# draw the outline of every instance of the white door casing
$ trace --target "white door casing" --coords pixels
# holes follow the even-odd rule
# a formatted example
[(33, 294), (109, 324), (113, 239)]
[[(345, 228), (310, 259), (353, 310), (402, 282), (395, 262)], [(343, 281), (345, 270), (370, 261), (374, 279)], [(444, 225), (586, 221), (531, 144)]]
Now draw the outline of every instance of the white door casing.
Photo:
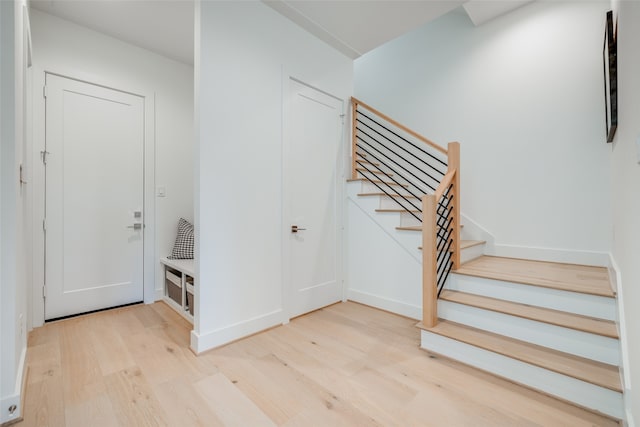
[[(289, 285), (285, 295), (288, 317), (294, 317), (340, 301), (343, 297), (341, 273), (341, 180), (343, 120), (343, 101), (291, 78), (289, 82), (287, 129), (284, 154), (285, 180), (284, 210), (285, 216), (284, 232), (288, 243), (285, 247), (285, 275)], [(292, 231), (293, 226), (299, 227), (297, 232)]]
[(46, 216), (45, 261), (45, 318), (50, 319), (139, 301), (143, 301), (143, 246), (144, 228), (128, 228), (143, 223), (144, 193), (144, 131), (145, 127), (144, 98), (139, 96), (51, 74), (46, 74), (46, 171), (45, 212)]

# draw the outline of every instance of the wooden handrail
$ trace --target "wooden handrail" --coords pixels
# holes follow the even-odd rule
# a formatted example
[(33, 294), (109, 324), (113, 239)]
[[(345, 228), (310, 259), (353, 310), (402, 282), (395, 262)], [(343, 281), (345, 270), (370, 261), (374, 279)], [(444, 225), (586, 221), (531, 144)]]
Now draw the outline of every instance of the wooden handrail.
[[(354, 97), (351, 97), (352, 105), (355, 105), (354, 110), (353, 121), (355, 124), (355, 108), (360, 105), (367, 109), (386, 121), (392, 124), (398, 128), (418, 139), (431, 147), (439, 151), (444, 154), (447, 154), (447, 149), (429, 140), (423, 136), (401, 124), (374, 108), (361, 101)], [(355, 145), (355, 133), (354, 136), (353, 145)]]
[(434, 194), (435, 197), (437, 201), (441, 198), (443, 194), (449, 186), (454, 180), (455, 178), (456, 170), (451, 170), (446, 173), (441, 182), (437, 188)]

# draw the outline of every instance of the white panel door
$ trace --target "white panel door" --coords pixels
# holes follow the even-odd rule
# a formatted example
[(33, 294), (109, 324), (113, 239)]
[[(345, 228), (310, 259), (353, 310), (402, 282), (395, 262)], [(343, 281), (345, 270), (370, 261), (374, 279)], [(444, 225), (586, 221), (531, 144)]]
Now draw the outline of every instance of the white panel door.
[(46, 173), (45, 210), (46, 216), (45, 247), (45, 316), (47, 320), (135, 302), (143, 301), (143, 194), (144, 106), (142, 97), (62, 77), (46, 74)]
[(340, 154), (343, 128), (342, 119), (343, 101), (290, 79), (289, 135), (285, 162), (288, 180), (286, 187), (285, 210), (291, 220), (287, 230), (289, 237), (288, 273), (290, 277), (289, 314), (294, 317), (342, 300), (343, 295), (342, 282), (339, 277), (340, 236), (338, 211)]

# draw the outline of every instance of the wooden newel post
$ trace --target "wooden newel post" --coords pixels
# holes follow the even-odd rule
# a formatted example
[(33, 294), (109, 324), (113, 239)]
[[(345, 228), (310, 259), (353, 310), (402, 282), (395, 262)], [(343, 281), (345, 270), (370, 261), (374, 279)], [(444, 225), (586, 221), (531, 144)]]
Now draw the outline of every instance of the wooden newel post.
[(453, 201), (454, 208), (452, 213), (453, 217), (453, 238), (452, 251), (453, 269), (457, 269), (460, 268), (460, 204), (461, 200), (460, 183), (460, 146), (459, 142), (452, 142), (448, 144), (448, 172), (454, 170), (455, 170), (455, 175), (453, 179), (453, 187), (452, 191), (454, 196)]
[(436, 238), (437, 230), (436, 207), (437, 203), (434, 195), (425, 195), (422, 200), (423, 224), (422, 230), (423, 282), (423, 315), (422, 324), (426, 327), (434, 327), (437, 323), (437, 264), (436, 260), (437, 256)]
[(357, 168), (356, 159), (356, 146), (357, 140), (356, 136), (357, 130), (356, 131), (357, 106), (357, 100), (352, 97), (351, 100), (351, 118), (352, 124), (351, 143), (352, 147), (351, 158), (351, 179), (356, 179), (357, 175), (356, 166)]

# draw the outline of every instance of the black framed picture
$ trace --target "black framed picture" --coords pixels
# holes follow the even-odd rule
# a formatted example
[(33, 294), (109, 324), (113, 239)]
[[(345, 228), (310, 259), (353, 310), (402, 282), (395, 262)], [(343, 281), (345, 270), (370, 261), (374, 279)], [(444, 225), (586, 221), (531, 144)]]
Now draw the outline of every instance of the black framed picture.
[(606, 17), (606, 24), (604, 38), (603, 54), (604, 70), (605, 109), (606, 113), (606, 140), (608, 143), (612, 142), (617, 128), (617, 57), (616, 32), (614, 28), (613, 11), (608, 11)]

